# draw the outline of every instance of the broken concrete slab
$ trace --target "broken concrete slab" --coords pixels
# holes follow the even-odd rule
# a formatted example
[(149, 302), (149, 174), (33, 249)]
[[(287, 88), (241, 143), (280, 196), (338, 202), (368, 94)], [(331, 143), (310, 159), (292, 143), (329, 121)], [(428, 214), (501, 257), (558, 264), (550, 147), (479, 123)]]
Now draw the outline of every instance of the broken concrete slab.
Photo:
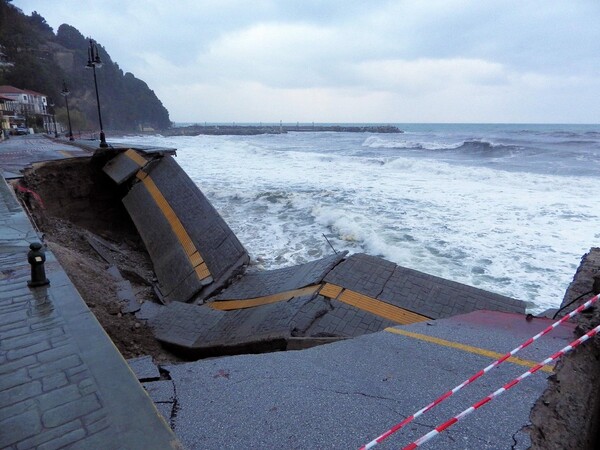
[(164, 306), (150, 301), (146, 301), (140, 305), (140, 310), (135, 313), (136, 318), (140, 320), (148, 320), (154, 318), (161, 311)]
[(106, 163), (102, 170), (116, 183), (122, 184), (133, 176), (141, 168), (145, 166), (148, 162), (143, 156), (131, 149), (129, 149), (124, 152), (119, 154)]
[(345, 303), (314, 294), (312, 295), (295, 297), (289, 300), (243, 309), (228, 311), (214, 310), (210, 304), (194, 305), (175, 302), (163, 308), (162, 312), (149, 321), (151, 327), (156, 338), (177, 352), (189, 357), (201, 357), (248, 352), (259, 352), (309, 347), (381, 330), (397, 323)]
[(285, 302), (280, 302), (259, 307), (232, 311), (217, 311), (205, 305), (200, 306), (174, 302), (164, 308), (163, 312), (149, 322), (157, 339), (180, 350), (201, 354), (222, 354), (235, 351), (240, 348), (251, 348), (256, 351), (272, 350), (274, 348), (285, 349), (285, 339), (291, 336), (291, 330), (297, 325), (292, 321), (295, 315), (311, 298), (298, 298)]
[(319, 284), (323, 279), (336, 265), (340, 263), (347, 254), (347, 252), (342, 252), (314, 261), (300, 265), (267, 271), (247, 273), (240, 279), (236, 281), (224, 291), (211, 299), (215, 301), (226, 300), (247, 299), (261, 297), (298, 289), (308, 286)]
[[(375, 315), (337, 300), (329, 299), (319, 296), (318, 300), (328, 307), (326, 314), (319, 315), (319, 317), (302, 333), (307, 336), (319, 336), (354, 337), (369, 333), (380, 331), (390, 326), (398, 325), (397, 323)], [(313, 302), (316, 307), (317, 302)]]
[(173, 382), (170, 380), (157, 380), (159, 381), (144, 382), (142, 385), (154, 403), (173, 403), (175, 400), (175, 388)]
[(139, 381), (150, 381), (159, 380), (160, 376), (159, 369), (153, 361), (151, 356), (144, 356), (136, 358), (128, 359), (127, 362), (129, 366), (136, 376)]
[(169, 155), (148, 165), (144, 172), (138, 172), (139, 181), (122, 200), (135, 224), (152, 260), (162, 294), (167, 301), (190, 301), (194, 296), (201, 301), (226, 284), (230, 278), (243, 269), (249, 260), (248, 254), (232, 231), (195, 184)]
[(381, 258), (363, 254), (354, 254), (338, 265), (325, 277), (324, 282), (360, 293), (427, 317), (437, 319), (484, 309), (497, 311), (525, 313), (525, 302), (414, 270), (402, 267)]
[(354, 254), (338, 265), (325, 277), (324, 281), (336, 285), (361, 293), (373, 298), (377, 298), (382, 291), (386, 283), (396, 268), (396, 264), (380, 258), (364, 254)]

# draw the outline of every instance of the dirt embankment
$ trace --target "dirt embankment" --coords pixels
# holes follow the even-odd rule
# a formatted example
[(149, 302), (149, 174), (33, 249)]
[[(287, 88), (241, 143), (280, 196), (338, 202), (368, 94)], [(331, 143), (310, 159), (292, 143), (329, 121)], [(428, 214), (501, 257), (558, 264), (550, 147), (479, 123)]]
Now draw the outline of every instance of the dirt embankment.
[[(594, 337), (560, 359), (555, 372), (549, 379), (548, 387), (536, 403), (531, 414), (532, 428), (531, 432), (532, 450), (596, 449), (600, 447), (600, 337)], [(582, 258), (582, 262), (563, 300), (564, 314), (574, 309), (598, 292), (598, 282), (594, 280), (600, 275), (600, 248), (594, 248)], [(577, 338), (600, 324), (600, 306), (595, 306), (580, 314), (576, 330)]]
[[(88, 306), (125, 358), (151, 354), (157, 361), (177, 361), (176, 357), (163, 349), (144, 322), (136, 319), (135, 314), (123, 312), (123, 304), (117, 296), (124, 280), (129, 281), (136, 302), (140, 304), (147, 301), (159, 302), (152, 287), (154, 276), (151, 262), (133, 224), (121, 202), (122, 192), (101, 170), (101, 161), (94, 162), (90, 157), (39, 163), (26, 172), (22, 184), (40, 196), (43, 205), (30, 193), (19, 193), (23, 202), (27, 206), (37, 225), (44, 234), (44, 240), (66, 271)], [(112, 265), (118, 269), (117, 278), (108, 271)], [(90, 244), (102, 249), (105, 258)]]

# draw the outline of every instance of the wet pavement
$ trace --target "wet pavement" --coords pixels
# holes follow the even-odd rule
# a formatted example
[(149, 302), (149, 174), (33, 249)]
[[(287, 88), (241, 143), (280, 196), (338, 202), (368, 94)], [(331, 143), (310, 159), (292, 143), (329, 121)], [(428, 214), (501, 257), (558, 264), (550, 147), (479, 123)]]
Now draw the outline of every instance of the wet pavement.
[[(12, 449), (91, 448), (178, 448), (179, 443), (117, 350), (87, 307), (52, 253), (46, 252), (45, 272), (51, 284), (32, 288), (27, 285), (32, 273), (27, 259), (30, 243), (41, 240), (7, 184), (2, 178), (0, 187), (0, 448)], [(16, 174), (15, 170), (34, 160), (67, 157), (63, 152), (72, 152), (73, 148), (39, 137), (22, 137), (0, 143), (0, 164), (9, 161), (9, 176)]]
[[(177, 413), (172, 420), (173, 428), (187, 448), (254, 449), (276, 448), (287, 449), (357, 449), (440, 396), (550, 324), (547, 319), (534, 319), (528, 323), (523, 315), (480, 311), (457, 317), (393, 328), (380, 332), (305, 350), (219, 358), (163, 367), (170, 375), (174, 388)], [(549, 372), (548, 368), (535, 374), (423, 446), (432, 449), (526, 449), (530, 439), (524, 429), (529, 423), (529, 410), (545, 388)], [(419, 418), (381, 444), (377, 448), (401, 448), (492, 392), (572, 340), (572, 327), (567, 325), (559, 328), (519, 354), (520, 359), (508, 361)]]

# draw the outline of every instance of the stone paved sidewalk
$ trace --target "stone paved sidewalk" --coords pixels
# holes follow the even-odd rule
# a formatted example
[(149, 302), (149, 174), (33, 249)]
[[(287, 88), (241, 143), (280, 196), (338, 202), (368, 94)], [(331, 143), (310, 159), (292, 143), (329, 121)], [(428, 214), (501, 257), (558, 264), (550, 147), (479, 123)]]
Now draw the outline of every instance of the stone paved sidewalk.
[(89, 310), (52, 254), (47, 252), (46, 273), (50, 281), (50, 286), (29, 288), (30, 268), (27, 259), (29, 243), (40, 240), (4, 179), (0, 181), (0, 448), (12, 449), (99, 448), (142, 448), (157, 449), (180, 448), (179, 442), (161, 417), (121, 356)]

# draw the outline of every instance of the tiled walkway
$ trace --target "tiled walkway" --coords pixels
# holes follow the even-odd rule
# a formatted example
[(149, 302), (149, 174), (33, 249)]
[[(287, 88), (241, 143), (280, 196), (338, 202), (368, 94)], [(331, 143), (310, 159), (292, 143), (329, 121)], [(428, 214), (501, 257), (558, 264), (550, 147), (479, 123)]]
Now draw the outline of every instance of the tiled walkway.
[(92, 449), (133, 448), (164, 449), (181, 447), (176, 438), (156, 410), (151, 401), (51, 253), (47, 252), (46, 273), (51, 285), (29, 289), (30, 269), (27, 258), (30, 243), (39, 240), (27, 217), (14, 197), (10, 188), (2, 178), (0, 184), (0, 448), (15, 449), (39, 449), (70, 448)]

